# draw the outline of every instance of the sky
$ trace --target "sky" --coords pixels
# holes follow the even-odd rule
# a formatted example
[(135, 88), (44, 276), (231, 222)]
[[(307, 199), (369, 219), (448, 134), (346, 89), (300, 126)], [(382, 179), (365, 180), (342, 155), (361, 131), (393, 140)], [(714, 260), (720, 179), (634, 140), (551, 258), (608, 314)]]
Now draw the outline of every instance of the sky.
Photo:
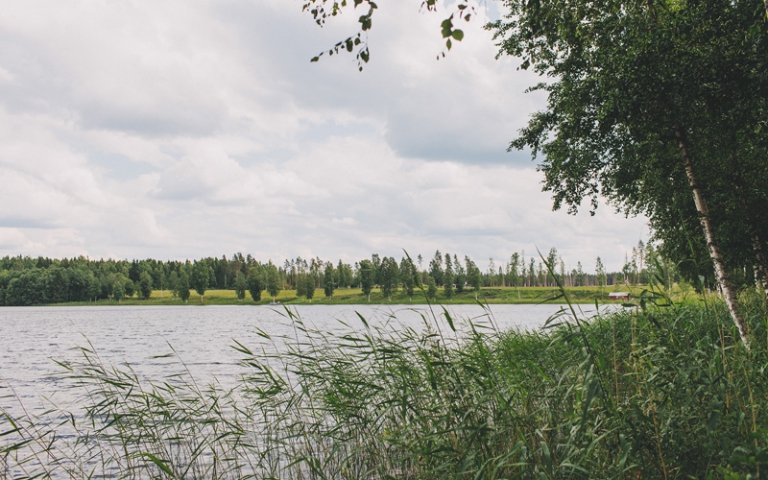
[(464, 26), (465, 39), (438, 61), (445, 49), (438, 25), (447, 14), (420, 11), (421, 0), (381, 1), (367, 37), (372, 59), (360, 73), (353, 54), (325, 56), (315, 64), (309, 59), (355, 32), (358, 13), (350, 9), (320, 29), (296, 0), (131, 0), (117, 2), (90, 0), (0, 0), (0, 254), (58, 257), (190, 259), (239, 253), (277, 262), (300, 256), (354, 262), (375, 253), (401, 258), (403, 250), (429, 259), (436, 250), (470, 256), (482, 267), (492, 257), (499, 266), (515, 251), (529, 255), (555, 247), (570, 268), (579, 261), (591, 272), (599, 255), (609, 269), (620, 269), (632, 247), (649, 236), (646, 218), (627, 218), (604, 204), (590, 217), (587, 206), (576, 216), (552, 209), (551, 194), (542, 191), (542, 176), (527, 152), (505, 151), (531, 113), (546, 107), (543, 93), (525, 93), (526, 88), (542, 80), (530, 72), (517, 70), (517, 59), (497, 56), (491, 33), (482, 29), (483, 21), (500, 15), (494, 2), (481, 3), (476, 20)]

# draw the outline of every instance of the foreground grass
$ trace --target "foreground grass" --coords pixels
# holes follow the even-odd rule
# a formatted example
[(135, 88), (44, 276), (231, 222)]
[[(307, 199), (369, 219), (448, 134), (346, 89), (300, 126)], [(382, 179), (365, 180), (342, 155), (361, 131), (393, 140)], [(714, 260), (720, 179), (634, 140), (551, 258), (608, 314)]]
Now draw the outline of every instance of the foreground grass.
[[(258, 346), (234, 344), (243, 357), (243, 379), (236, 391), (199, 387), (191, 378), (141, 380), (127, 367), (103, 365), (93, 347), (84, 348), (81, 362), (61, 365), (73, 386), (83, 392), (82, 410), (71, 415), (55, 413), (61, 424), (32, 418), (6, 419), (0, 429), (0, 477), (49, 476), (143, 478), (417, 479), (602, 478), (630, 479), (757, 478), (768, 466), (768, 339), (765, 304), (758, 298), (742, 299), (754, 342), (749, 350), (740, 344), (724, 305), (716, 302), (622, 311), (586, 322), (564, 314), (552, 320), (545, 332), (482, 331), (443, 312), (439, 318), (425, 318), (426, 330), (378, 330), (361, 317), (359, 326), (339, 335), (308, 329), (290, 309), (285, 311), (297, 327), (293, 339), (263, 336), (264, 342), (286, 343), (280, 355), (261, 354)], [(65, 438), (56, 435), (57, 428), (77, 432)]]
[[(477, 294), (470, 289), (448, 299), (441, 288), (436, 301), (446, 305), (457, 304), (475, 304), (479, 302), (491, 304), (533, 304), (546, 302), (560, 304), (566, 304), (565, 299), (556, 287), (484, 287)], [(374, 289), (369, 300), (358, 287), (350, 289), (337, 289), (332, 298), (325, 298), (321, 289), (316, 292), (317, 296), (310, 301), (302, 297), (297, 297), (295, 290), (281, 290), (276, 299), (278, 303), (291, 305), (300, 304), (336, 305), (341, 304), (428, 304), (424, 295), (417, 291), (413, 297), (409, 297), (401, 290), (396, 292), (391, 299), (385, 298), (379, 289)], [(637, 295), (646, 287), (621, 285), (608, 287), (565, 287), (571, 302), (580, 304), (609, 303), (608, 296), (611, 291), (625, 291)], [(202, 300), (193, 290), (187, 305), (261, 305), (273, 303), (267, 292), (263, 292), (261, 302), (254, 302), (248, 293), (245, 299), (238, 300), (234, 290), (208, 290)], [(113, 300), (101, 300), (94, 302), (73, 302), (58, 305), (183, 305), (186, 304), (168, 291), (155, 290), (148, 300), (140, 300), (135, 297), (125, 299), (119, 303)], [(674, 293), (676, 298), (695, 296), (689, 287), (675, 287)]]

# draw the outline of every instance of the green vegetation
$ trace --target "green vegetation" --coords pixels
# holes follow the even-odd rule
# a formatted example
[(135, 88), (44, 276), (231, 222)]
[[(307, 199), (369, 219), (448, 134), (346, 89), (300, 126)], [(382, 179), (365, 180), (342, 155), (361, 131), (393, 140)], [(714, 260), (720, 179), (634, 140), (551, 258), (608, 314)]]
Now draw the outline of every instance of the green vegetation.
[[(514, 253), (506, 264), (497, 266), (491, 257), (485, 273), (468, 257), (464, 256), (465, 268), (455, 255), (436, 253), (427, 270), (423, 270), (421, 255), (417, 266), (407, 254), (399, 262), (393, 257), (380, 258), (377, 254), (350, 265), (339, 260), (338, 265), (316, 258), (308, 260), (300, 258), (286, 260), (281, 267), (270, 262), (261, 263), (249, 255), (235, 254), (230, 259), (209, 257), (190, 262), (147, 260), (92, 260), (82, 257), (71, 259), (30, 258), (21, 256), (0, 258), (0, 306), (55, 304), (102, 304), (106, 303), (133, 304), (134, 294), (146, 304), (170, 304), (189, 301), (191, 288), (198, 294), (200, 304), (205, 304), (207, 293), (214, 290), (231, 290), (240, 302), (245, 302), (245, 290), (254, 302), (261, 302), (262, 292), (266, 290), (273, 301), (286, 297), (279, 292), (295, 290), (294, 296), (311, 301), (316, 289), (323, 289), (328, 302), (335, 300), (336, 292), (359, 288), (364, 292), (365, 302), (382, 300), (371, 292), (382, 291), (387, 302), (409, 303), (416, 288), (430, 283), (430, 278), (434, 278), (436, 290), (442, 287), (446, 301), (468, 301), (464, 288), (471, 286), (477, 299), (486, 298), (493, 300), (512, 299), (511, 295), (495, 292), (479, 295), (480, 288), (487, 287), (554, 287), (558, 277), (563, 285), (570, 287), (646, 284), (660, 267), (674, 272), (673, 266), (659, 258), (653, 246), (639, 242), (621, 272), (588, 274), (583, 272), (579, 261), (576, 268), (568, 269), (553, 247), (548, 256), (537, 263), (533, 257), (526, 267), (525, 254)], [(542, 301), (546, 296), (532, 290), (514, 300)], [(559, 276), (548, 273), (551, 268), (559, 268)], [(343, 297), (349, 302), (350, 296), (348, 291)], [(457, 300), (452, 299), (452, 293), (458, 294)]]
[[(768, 211), (768, 183), (766, 119), (768, 112), (768, 0), (594, 0), (586, 7), (582, 0), (515, 1), (502, 0), (502, 17), (486, 25), (493, 33), (499, 56), (508, 55), (517, 58), (521, 69), (535, 71), (544, 80), (527, 90), (547, 92), (547, 107), (533, 114), (509, 148), (531, 151), (544, 175), (544, 190), (552, 192), (555, 210), (565, 206), (574, 214), (588, 201), (593, 214), (601, 197), (627, 215), (645, 214), (665, 257), (674, 261), (687, 279), (720, 289), (744, 343), (749, 343), (748, 331), (737, 300), (743, 277), (757, 277), (768, 295), (768, 220), (760, 212)], [(370, 58), (365, 32), (371, 29), (377, 5), (373, 0), (303, 0), (303, 8), (321, 26), (347, 9), (361, 9), (358, 35), (338, 42), (327, 54), (356, 51), (359, 69)], [(474, 1), (443, 2), (447, 12), (440, 29), (448, 50), (465, 35), (452, 22), (477, 18)], [(426, 0), (421, 5), (429, 11), (438, 11), (439, 0)], [(443, 279), (432, 272), (438, 285)], [(458, 118), (456, 128), (466, 128)]]
[(287, 345), (279, 354), (265, 355), (257, 345), (233, 345), (242, 354), (242, 384), (230, 393), (213, 384), (203, 387), (187, 376), (150, 380), (139, 378), (129, 366), (102, 365), (94, 346), (84, 347), (81, 361), (61, 364), (67, 381), (84, 393), (82, 407), (71, 415), (53, 408), (40, 418), (4, 418), (0, 440), (0, 476), (11, 478), (49, 477), (192, 478), (416, 479), (595, 478), (636, 479), (755, 479), (768, 465), (768, 384), (762, 368), (768, 363), (768, 314), (762, 297), (743, 295), (741, 305), (754, 342), (745, 349), (722, 301), (677, 305), (648, 291), (642, 296), (647, 309), (622, 311), (587, 322), (564, 313), (549, 320), (549, 328), (535, 332), (495, 332), (440, 313), (439, 318), (426, 318), (427, 330), (379, 330), (365, 319), (339, 335), (310, 329), (290, 310), (285, 310), (300, 334), (297, 338), (272, 338), (263, 332), (264, 341)]
[[(301, 290), (282, 290), (278, 292), (274, 302), (271, 296), (261, 297), (256, 301), (250, 296), (239, 299), (237, 290), (207, 290), (203, 301), (185, 302), (180, 295), (175, 296), (167, 291), (153, 291), (149, 299), (125, 298), (119, 302), (113, 298), (94, 301), (61, 303), (56, 305), (186, 305), (266, 305), (276, 303), (293, 305), (302, 304), (308, 305), (339, 304), (357, 305), (364, 304), (427, 304), (424, 294), (420, 293), (410, 296), (406, 289), (398, 290), (389, 297), (379, 288), (371, 288), (370, 297), (359, 288), (335, 289), (332, 297), (314, 297), (314, 283), (310, 283)], [(430, 299), (429, 303), (439, 302), (446, 305), (487, 303), (492, 304), (531, 304), (544, 303), (565, 304), (566, 300), (561, 295), (559, 289), (552, 287), (482, 287), (479, 291), (465, 290), (461, 293), (453, 292), (449, 299), (444, 289), (434, 286), (434, 298), (430, 293), (430, 286), (424, 286), (424, 292)], [(646, 285), (631, 286), (621, 285), (608, 290), (597, 287), (565, 287), (571, 302), (576, 304), (617, 303), (622, 302), (609, 300), (608, 294), (613, 291), (623, 291), (630, 292), (636, 302)], [(674, 298), (681, 300), (692, 300), (701, 298), (692, 287), (684, 284), (673, 289)]]

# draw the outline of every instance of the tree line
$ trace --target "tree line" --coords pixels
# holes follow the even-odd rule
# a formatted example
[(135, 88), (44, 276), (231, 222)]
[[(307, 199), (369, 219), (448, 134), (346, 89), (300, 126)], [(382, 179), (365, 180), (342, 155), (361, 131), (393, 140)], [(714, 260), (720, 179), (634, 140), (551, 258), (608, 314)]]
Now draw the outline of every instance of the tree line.
[(279, 266), (270, 260), (263, 263), (250, 256), (237, 253), (229, 257), (209, 257), (191, 261), (131, 260), (95, 260), (84, 257), (58, 259), (9, 256), (0, 259), (0, 305), (7, 306), (83, 302), (111, 299), (119, 302), (126, 298), (150, 299), (154, 291), (165, 291), (187, 303), (193, 291), (203, 300), (206, 291), (214, 289), (234, 290), (238, 299), (243, 300), (248, 294), (256, 302), (261, 301), (263, 291), (274, 299), (281, 290), (296, 290), (296, 295), (311, 301), (319, 290), (330, 299), (337, 289), (360, 288), (369, 301), (373, 289), (377, 287), (388, 300), (399, 289), (410, 298), (419, 286), (434, 300), (440, 288), (448, 299), (468, 288), (476, 292), (485, 287), (522, 287), (555, 286), (557, 277), (563, 286), (608, 286), (623, 283), (648, 283), (660, 258), (655, 248), (640, 242), (628, 257), (621, 271), (607, 272), (600, 258), (596, 259), (593, 273), (585, 272), (581, 262), (569, 269), (553, 247), (545, 258), (526, 257), (525, 252), (514, 253), (505, 261), (496, 262), (492, 257), (483, 269), (470, 257), (436, 251), (430, 260), (419, 254), (413, 259), (407, 254), (400, 259), (374, 254), (369, 258), (350, 263), (325, 261), (318, 257), (289, 259)]

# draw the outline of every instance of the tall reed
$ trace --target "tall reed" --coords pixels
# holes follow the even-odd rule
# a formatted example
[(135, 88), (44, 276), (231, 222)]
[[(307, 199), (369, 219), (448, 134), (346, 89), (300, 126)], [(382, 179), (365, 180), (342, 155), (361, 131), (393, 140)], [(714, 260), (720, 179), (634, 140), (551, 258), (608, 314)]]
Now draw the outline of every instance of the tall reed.
[(41, 417), (10, 418), (7, 412), (0, 429), (0, 471), (5, 478), (245, 478), (330, 479), (687, 478), (759, 478), (768, 461), (768, 378), (768, 333), (764, 303), (748, 295), (742, 299), (755, 343), (747, 350), (740, 343), (722, 303), (674, 305), (651, 291), (638, 298), (639, 307), (575, 321), (576, 311), (564, 310), (541, 331), (496, 331), (467, 320), (453, 318), (448, 311), (424, 317), (424, 329), (377, 327), (365, 317), (339, 334), (311, 328), (291, 310), (284, 311), (296, 327), (293, 338), (273, 338), (262, 332), (263, 341), (278, 344), (279, 355), (253, 345), (234, 344), (242, 356), (243, 376), (237, 388), (227, 391), (216, 385), (199, 386), (189, 374), (153, 381), (142, 380), (129, 366), (104, 365), (92, 345), (82, 349), (79, 361), (60, 364), (75, 389), (82, 393), (80, 410), (69, 413), (54, 408)]

